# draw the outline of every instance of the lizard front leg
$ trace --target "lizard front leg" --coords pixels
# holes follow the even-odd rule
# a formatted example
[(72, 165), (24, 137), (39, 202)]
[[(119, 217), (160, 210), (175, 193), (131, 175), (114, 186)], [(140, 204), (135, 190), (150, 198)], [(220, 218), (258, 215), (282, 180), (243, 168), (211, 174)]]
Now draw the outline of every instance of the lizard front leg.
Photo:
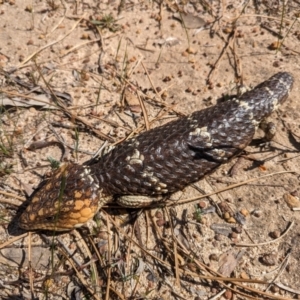
[(146, 207), (157, 202), (161, 202), (163, 197), (162, 196), (156, 197), (145, 196), (139, 195), (125, 195), (118, 197), (116, 201), (120, 206), (131, 208), (139, 208)]

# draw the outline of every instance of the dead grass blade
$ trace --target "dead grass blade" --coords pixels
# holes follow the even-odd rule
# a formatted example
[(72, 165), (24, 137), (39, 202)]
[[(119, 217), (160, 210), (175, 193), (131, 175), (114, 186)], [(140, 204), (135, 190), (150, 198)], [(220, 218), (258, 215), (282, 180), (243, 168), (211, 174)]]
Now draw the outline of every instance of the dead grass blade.
[[(111, 258), (111, 254), (112, 250), (111, 249), (111, 245), (110, 230), (106, 231), (108, 232), (108, 255), (107, 259), (108, 263), (107, 277), (106, 290), (105, 299), (108, 300), (109, 300), (109, 294), (111, 283), (111, 264), (112, 266)], [(107, 216), (106, 214), (106, 223), (109, 224), (108, 214)]]
[(291, 229), (294, 224), (294, 221), (291, 221), (284, 233), (278, 238), (265, 242), (260, 243), (248, 244), (234, 244), (235, 246), (242, 247), (256, 247), (264, 245), (271, 244), (277, 242), (283, 238), (283, 237), (287, 235), (287, 234)]
[(150, 128), (149, 121), (147, 111), (145, 105), (143, 100), (142, 102), (142, 100), (138, 92), (138, 90), (136, 93), (141, 107), (142, 109), (144, 119), (146, 128), (148, 131)]

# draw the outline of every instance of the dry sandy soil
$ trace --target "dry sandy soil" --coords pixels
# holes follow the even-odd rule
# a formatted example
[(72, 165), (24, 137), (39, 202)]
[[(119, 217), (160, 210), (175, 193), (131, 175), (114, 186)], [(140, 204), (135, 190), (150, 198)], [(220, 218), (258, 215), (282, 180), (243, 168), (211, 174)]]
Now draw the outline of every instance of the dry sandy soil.
[[(131, 0), (71, 1), (0, 0), (0, 199), (1, 215), (0, 238), (0, 299), (263, 299), (300, 299), (300, 212), (293, 209), (299, 207), (299, 189), (300, 105), (298, 100), (300, 69), (300, 1), (215, 1)], [(295, 78), (294, 87), (288, 100), (271, 118), (277, 126), (277, 134), (268, 147), (248, 146), (244, 153), (199, 182), (172, 197), (180, 201), (215, 192), (212, 196), (170, 207), (158, 206), (147, 210), (132, 210), (106, 206), (88, 228), (57, 235), (40, 232), (27, 233), (18, 228), (18, 208), (52, 169), (49, 160), (85, 162), (105, 143), (118, 142), (132, 133), (146, 130), (146, 120), (151, 128), (170, 120), (217, 103), (221, 99), (240, 93), (241, 87), (251, 88), (280, 71), (290, 72)], [(54, 93), (64, 108), (54, 100)], [(262, 132), (258, 130), (256, 138), (262, 137)]]

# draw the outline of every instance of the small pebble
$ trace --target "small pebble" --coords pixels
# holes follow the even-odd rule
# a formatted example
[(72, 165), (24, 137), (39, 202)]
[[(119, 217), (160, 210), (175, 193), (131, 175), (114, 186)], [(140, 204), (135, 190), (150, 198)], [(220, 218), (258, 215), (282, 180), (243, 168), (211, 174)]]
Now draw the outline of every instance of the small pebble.
[(209, 259), (213, 261), (218, 261), (219, 259), (217, 254), (213, 253), (211, 255), (210, 253)]
[(227, 289), (225, 293), (224, 294), (225, 299), (232, 299), (232, 297), (233, 295), (231, 290)]
[(218, 234), (215, 235), (215, 240), (217, 241), (221, 241), (222, 239), (222, 235)]
[(243, 216), (247, 217), (249, 215), (249, 211), (246, 209), (241, 209), (240, 212)]
[(279, 292), (279, 288), (277, 286), (273, 285), (270, 287), (270, 291), (274, 293), (278, 293)]
[(243, 32), (241, 31), (239, 31), (236, 35), (237, 38), (243, 38), (245, 36)]
[(232, 27), (227, 27), (223, 28), (223, 33), (228, 34), (232, 32)]
[(207, 207), (207, 203), (204, 201), (200, 201), (198, 205), (200, 209), (201, 207), (202, 209)]
[(34, 11), (33, 10), (33, 9), (31, 5), (27, 5), (25, 8), (25, 11), (30, 12)]
[(269, 266), (273, 266), (277, 264), (277, 255), (272, 253), (273, 254), (266, 254), (261, 257), (261, 261), (264, 265)]
[(190, 55), (185, 51), (185, 52), (182, 53), (182, 56), (186, 57)]
[(187, 265), (190, 270), (194, 272), (198, 271), (197, 270), (197, 267), (195, 263), (188, 263)]
[(208, 224), (208, 221), (206, 217), (202, 217), (200, 221), (201, 224), (206, 225)]
[(231, 218), (231, 217), (229, 213), (230, 212), (225, 212), (223, 216), (225, 220), (227, 220)]
[(236, 223), (236, 220), (232, 217), (231, 217), (225, 221), (229, 222), (227, 223)]
[(168, 97), (168, 94), (165, 90), (161, 95), (162, 98), (165, 99)]
[(168, 82), (171, 81), (171, 76), (167, 76), (165, 77), (164, 77), (162, 81), (164, 82)]
[(85, 40), (90, 39), (90, 37), (88, 33), (84, 33), (81, 35), (81, 39)]
[(260, 210), (254, 210), (252, 213), (255, 217), (260, 218), (262, 215), (262, 211)]
[(283, 199), (284, 199), (289, 208), (293, 209), (294, 208), (299, 208), (300, 206), (300, 202), (299, 198), (292, 195), (288, 193), (287, 193), (283, 195)]
[(163, 217), (163, 215), (161, 211), (157, 211), (155, 214), (155, 217), (159, 219), (162, 219)]
[(240, 226), (238, 226), (233, 229), (234, 231), (235, 232), (239, 234), (242, 233), (242, 227)]
[(238, 234), (234, 232), (233, 231), (230, 235), (231, 240), (232, 239), (236, 239), (238, 236)]
[(197, 49), (193, 48), (194, 47), (190, 47), (186, 49), (186, 52), (190, 54), (196, 54), (197, 53)]
[(279, 238), (281, 236), (281, 232), (278, 230), (274, 230), (274, 231), (270, 233), (270, 236), (275, 239)]
[(271, 43), (268, 48), (271, 50), (276, 50), (280, 48), (281, 46), (281, 42), (280, 41), (276, 41), (272, 43)]
[(108, 240), (108, 233), (106, 232), (99, 232), (98, 236), (99, 238), (104, 240)]
[(249, 279), (249, 278), (248, 274), (244, 271), (243, 271), (240, 273), (240, 277), (243, 279)]
[(166, 221), (162, 219), (158, 219), (156, 222), (157, 226), (159, 227), (163, 227), (166, 223)]
[(218, 204), (220, 209), (221, 209), (222, 212), (226, 212), (230, 211), (230, 209), (228, 203), (226, 201), (222, 201), (222, 202)]

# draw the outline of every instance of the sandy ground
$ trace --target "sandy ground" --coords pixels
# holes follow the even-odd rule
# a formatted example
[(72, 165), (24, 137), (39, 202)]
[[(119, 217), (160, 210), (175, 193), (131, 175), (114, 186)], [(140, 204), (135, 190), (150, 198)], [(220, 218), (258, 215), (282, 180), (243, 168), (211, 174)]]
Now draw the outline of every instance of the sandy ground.
[[(140, 0), (66, 1), (0, 1), (0, 104), (0, 199), (1, 215), (0, 238), (0, 299), (209, 299), (219, 293), (219, 299), (300, 299), (299, 212), (289, 207), (299, 207), (299, 180), (300, 106), (298, 102), (300, 65), (300, 25), (296, 18), (300, 16), (300, 2), (287, 0), (285, 5), (280, 1), (144, 1)], [(153, 128), (170, 120), (217, 103), (218, 99), (238, 94), (241, 87), (251, 88), (280, 71), (290, 72), (295, 78), (294, 87), (287, 102), (271, 118), (278, 130), (268, 149), (249, 145), (244, 153), (199, 182), (172, 197), (183, 200), (219, 191), (234, 184), (241, 185), (191, 203), (142, 211), (106, 208), (101, 211), (97, 222), (91, 223), (88, 229), (53, 236), (39, 232), (29, 234), (17, 227), (16, 211), (23, 201), (51, 170), (49, 159), (83, 162), (89, 159), (105, 142), (117, 142), (131, 133), (145, 130), (145, 118)], [(59, 109), (51, 97), (54, 92), (67, 109)], [(264, 135), (259, 129), (256, 138)], [(144, 114), (140, 103), (145, 105)], [(223, 277), (235, 278), (227, 281)]]

